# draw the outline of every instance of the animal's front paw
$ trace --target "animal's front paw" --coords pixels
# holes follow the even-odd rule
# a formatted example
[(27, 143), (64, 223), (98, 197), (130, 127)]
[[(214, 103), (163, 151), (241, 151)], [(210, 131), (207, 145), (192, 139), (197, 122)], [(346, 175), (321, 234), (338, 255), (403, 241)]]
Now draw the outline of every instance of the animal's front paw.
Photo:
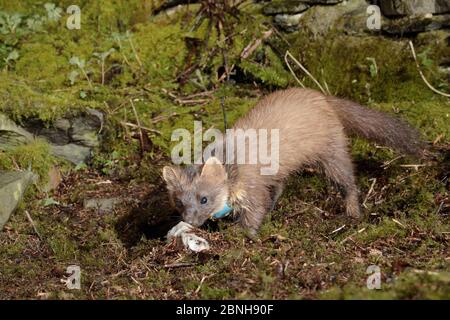
[(258, 231), (256, 229), (252, 228), (247, 228), (245, 229), (244, 230), (244, 234), (249, 240), (256, 241), (258, 240)]

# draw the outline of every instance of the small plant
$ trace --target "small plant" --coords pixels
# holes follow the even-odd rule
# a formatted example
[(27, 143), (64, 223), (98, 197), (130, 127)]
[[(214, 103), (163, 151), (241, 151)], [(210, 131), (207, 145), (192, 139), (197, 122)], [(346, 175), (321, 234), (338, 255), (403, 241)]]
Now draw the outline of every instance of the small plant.
[(61, 17), (61, 15), (62, 9), (58, 7), (53, 3), (45, 3), (45, 5), (44, 6), (47, 12), (47, 17), (49, 21), (58, 21)]
[(26, 21), (27, 28), (31, 30), (32, 31), (41, 31), (46, 20), (46, 18), (38, 15), (34, 15), (34, 16), (27, 18)]
[(429, 48), (427, 48), (427, 49), (417, 55), (421, 64), (427, 68), (431, 68), (435, 62), (430, 58), (429, 57), (431, 49)]
[[(85, 60), (80, 58), (76, 56), (73, 56), (69, 61), (70, 64), (78, 67), (78, 68), (88, 82), (90, 88), (93, 89), (93, 86), (85, 68)], [(69, 79), (71, 82), (73, 84), (79, 74), (78, 71), (74, 70), (69, 75)]]
[(378, 67), (375, 58), (371, 57), (367, 57), (366, 60), (368, 60), (370, 62), (369, 71), (372, 78), (376, 78), (378, 74)]
[(113, 40), (116, 42), (119, 47), (119, 50), (126, 64), (130, 66), (130, 63), (123, 51), (123, 47), (122, 40), (126, 40), (126, 36), (122, 34), (114, 32), (112, 35)]
[(18, 30), (20, 25), (22, 21), (22, 15), (17, 13), (11, 14), (11, 15), (5, 12), (0, 12), (0, 33), (5, 34), (14, 34)]
[(19, 58), (19, 54), (17, 50), (12, 50), (4, 60), (5, 62), (5, 70), (7, 70), (8, 66), (9, 66), (11, 61), (15, 61)]
[[(206, 30), (203, 39), (195, 39), (194, 44), (190, 46), (189, 51), (184, 63), (184, 70), (176, 77), (180, 84), (184, 84), (189, 80), (192, 75), (198, 76), (197, 70), (204, 71), (217, 58), (222, 59), (221, 64), (224, 70), (224, 73), (227, 79), (232, 70), (232, 66), (228, 63), (230, 62), (229, 51), (232, 51), (233, 41), (235, 37), (235, 29), (239, 18), (240, 12), (239, 7), (244, 1), (238, 0), (234, 1), (226, 0), (219, 0), (215, 1), (209, 0), (200, 0), (200, 7), (196, 13), (191, 26), (189, 32), (197, 32), (204, 22), (206, 23)], [(212, 46), (211, 41), (215, 42), (212, 50), (208, 49)], [(186, 38), (187, 42), (193, 40), (192, 38)], [(208, 53), (203, 56), (206, 51)]]
[(105, 81), (105, 63), (106, 59), (116, 50), (113, 48), (109, 49), (109, 50), (102, 53), (95, 53), (93, 54), (99, 61), (101, 65), (101, 84), (104, 85)]

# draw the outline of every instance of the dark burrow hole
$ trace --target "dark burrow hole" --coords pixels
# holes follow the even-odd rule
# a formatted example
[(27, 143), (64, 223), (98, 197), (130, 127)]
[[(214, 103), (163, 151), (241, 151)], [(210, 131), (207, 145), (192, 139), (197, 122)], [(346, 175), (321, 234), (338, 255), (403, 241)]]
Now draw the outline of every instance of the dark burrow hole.
[[(115, 225), (116, 232), (119, 238), (125, 246), (129, 248), (137, 245), (142, 238), (164, 240), (169, 230), (182, 220), (181, 215), (170, 206), (169, 197), (164, 185), (161, 185), (147, 195), (146, 200), (136, 207), (131, 209), (129, 213), (119, 218)], [(214, 221), (207, 221), (202, 228), (212, 231), (218, 231), (218, 224)]]
[(134, 246), (140, 241), (143, 236), (148, 239), (163, 239), (171, 228), (181, 221), (181, 216), (171, 206), (169, 202), (169, 198), (166, 190), (162, 186), (148, 194), (145, 201), (141, 203), (138, 207), (132, 208), (129, 213), (119, 218), (115, 225), (115, 229), (119, 238), (126, 247), (130, 247)]

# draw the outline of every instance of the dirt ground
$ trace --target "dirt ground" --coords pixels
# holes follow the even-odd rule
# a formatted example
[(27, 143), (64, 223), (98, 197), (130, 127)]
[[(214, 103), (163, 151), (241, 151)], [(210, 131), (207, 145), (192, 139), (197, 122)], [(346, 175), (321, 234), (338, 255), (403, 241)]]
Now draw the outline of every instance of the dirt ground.
[[(350, 224), (342, 214), (342, 203), (337, 192), (312, 170), (293, 176), (277, 207), (264, 224), (257, 240), (250, 240), (231, 219), (210, 223), (197, 233), (209, 240), (211, 251), (193, 254), (173, 243), (167, 243), (164, 236), (168, 229), (180, 219), (169, 212), (164, 186), (129, 180), (115, 180), (92, 169), (84, 169), (68, 173), (52, 197), (55, 203), (43, 205), (43, 199), (32, 200), (25, 210), (19, 210), (0, 236), (0, 299), (30, 298), (34, 299), (73, 298), (100, 299), (133, 298), (142, 299), (249, 299), (384, 298), (418, 299), (425, 298), (450, 298), (449, 212), (450, 206), (448, 193), (434, 193), (435, 203), (433, 210), (407, 217), (399, 211), (381, 212), (382, 204), (395, 198), (397, 208), (408, 208), (408, 197), (414, 194), (410, 176), (421, 176), (426, 179), (438, 179), (448, 187), (448, 168), (432, 161), (420, 168), (400, 167), (396, 164), (357, 164), (360, 178), (370, 176), (377, 179), (371, 188), (362, 190), (361, 196), (366, 217), (364, 221), (356, 225)], [(111, 212), (84, 208), (84, 200), (97, 198), (118, 198), (122, 199)], [(66, 269), (69, 265), (78, 265), (81, 269), (81, 290), (69, 290), (61, 279), (67, 279)], [(381, 274), (381, 290), (367, 290), (367, 268), (371, 265), (379, 266)], [(25, 215), (29, 213), (33, 223)]]

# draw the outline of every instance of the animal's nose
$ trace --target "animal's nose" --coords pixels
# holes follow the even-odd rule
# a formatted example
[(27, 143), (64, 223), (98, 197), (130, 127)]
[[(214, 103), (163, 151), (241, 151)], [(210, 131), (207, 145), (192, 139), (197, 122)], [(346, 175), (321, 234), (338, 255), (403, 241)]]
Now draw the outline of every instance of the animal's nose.
[(192, 210), (188, 210), (190, 211), (186, 211), (184, 216), (184, 220), (186, 223), (193, 224), (193, 223), (195, 219), (194, 220), (195, 212)]

